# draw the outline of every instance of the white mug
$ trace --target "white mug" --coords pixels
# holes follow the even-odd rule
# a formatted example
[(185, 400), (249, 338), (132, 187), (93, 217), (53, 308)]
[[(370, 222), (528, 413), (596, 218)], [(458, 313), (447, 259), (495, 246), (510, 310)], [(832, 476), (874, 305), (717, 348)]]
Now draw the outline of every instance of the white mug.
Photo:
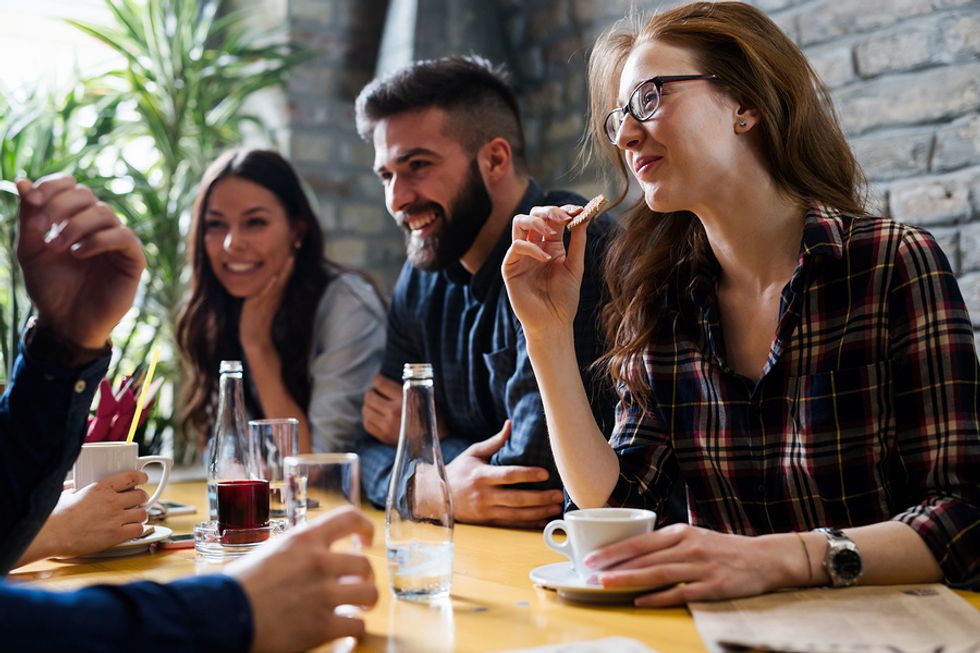
[(160, 464), (163, 469), (157, 488), (145, 505), (152, 505), (159, 497), (168, 481), (173, 462), (171, 458), (160, 456), (138, 456), (138, 446), (136, 442), (113, 441), (113, 442), (84, 443), (74, 465), (74, 488), (78, 490), (117, 472), (140, 470), (150, 464)]
[[(564, 515), (564, 519), (551, 521), (544, 529), (544, 541), (550, 548), (570, 558), (577, 573), (584, 578), (594, 572), (585, 568), (582, 561), (588, 554), (600, 548), (630, 537), (652, 531), (656, 521), (656, 513), (650, 510), (634, 508), (594, 508), (569, 511)], [(555, 542), (553, 536), (556, 530), (566, 533), (566, 540), (561, 543)]]

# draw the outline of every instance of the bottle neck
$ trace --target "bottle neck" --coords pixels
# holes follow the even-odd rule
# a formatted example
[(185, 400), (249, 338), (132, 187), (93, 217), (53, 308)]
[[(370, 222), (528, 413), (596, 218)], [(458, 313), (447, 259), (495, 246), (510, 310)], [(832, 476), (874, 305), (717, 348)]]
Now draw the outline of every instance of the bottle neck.
[(406, 379), (403, 385), (402, 429), (402, 436), (417, 446), (426, 447), (431, 447), (436, 435), (436, 426), (434, 396), (432, 378), (426, 379)]
[(236, 386), (240, 386), (243, 382), (243, 375), (239, 372), (225, 372), (220, 375), (219, 382), (219, 391), (221, 396), (225, 397), (229, 388), (233, 388)]
[(219, 399), (210, 448), (210, 461), (208, 467), (209, 479), (239, 479), (248, 478), (251, 461), (251, 455), (248, 444), (246, 419), (243, 395), (243, 378), (241, 372), (221, 373), (219, 384)]

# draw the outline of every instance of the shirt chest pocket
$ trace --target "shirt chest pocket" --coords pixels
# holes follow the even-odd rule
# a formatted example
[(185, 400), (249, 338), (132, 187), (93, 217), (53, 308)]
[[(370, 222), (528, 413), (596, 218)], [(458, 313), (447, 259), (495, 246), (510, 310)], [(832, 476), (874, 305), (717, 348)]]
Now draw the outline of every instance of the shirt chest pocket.
[(888, 360), (863, 367), (839, 370), (789, 379), (787, 431), (793, 435), (787, 444), (796, 451), (787, 452), (791, 458), (802, 458), (810, 469), (848, 462), (868, 466), (880, 461), (886, 448), (885, 439), (893, 421), (893, 409), (891, 367)]

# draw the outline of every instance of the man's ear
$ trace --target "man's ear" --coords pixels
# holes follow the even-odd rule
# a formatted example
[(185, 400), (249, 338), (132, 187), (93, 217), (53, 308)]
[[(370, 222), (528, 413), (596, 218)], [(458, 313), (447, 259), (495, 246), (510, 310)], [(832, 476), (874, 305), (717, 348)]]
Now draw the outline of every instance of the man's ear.
[(508, 141), (501, 137), (495, 137), (481, 147), (479, 155), (481, 171), (489, 184), (499, 181), (513, 170), (512, 150)]

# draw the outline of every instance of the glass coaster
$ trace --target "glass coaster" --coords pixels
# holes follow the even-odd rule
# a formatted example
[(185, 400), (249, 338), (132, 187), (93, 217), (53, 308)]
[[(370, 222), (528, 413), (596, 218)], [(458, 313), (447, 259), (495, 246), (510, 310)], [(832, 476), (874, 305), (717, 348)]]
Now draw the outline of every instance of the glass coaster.
[(249, 529), (228, 529), (219, 532), (217, 522), (213, 521), (200, 522), (194, 526), (195, 549), (198, 557), (211, 561), (220, 561), (241, 556), (246, 554), (265, 542), (271, 537), (285, 532), (287, 525), (286, 520), (275, 519), (270, 521), (269, 526)]

